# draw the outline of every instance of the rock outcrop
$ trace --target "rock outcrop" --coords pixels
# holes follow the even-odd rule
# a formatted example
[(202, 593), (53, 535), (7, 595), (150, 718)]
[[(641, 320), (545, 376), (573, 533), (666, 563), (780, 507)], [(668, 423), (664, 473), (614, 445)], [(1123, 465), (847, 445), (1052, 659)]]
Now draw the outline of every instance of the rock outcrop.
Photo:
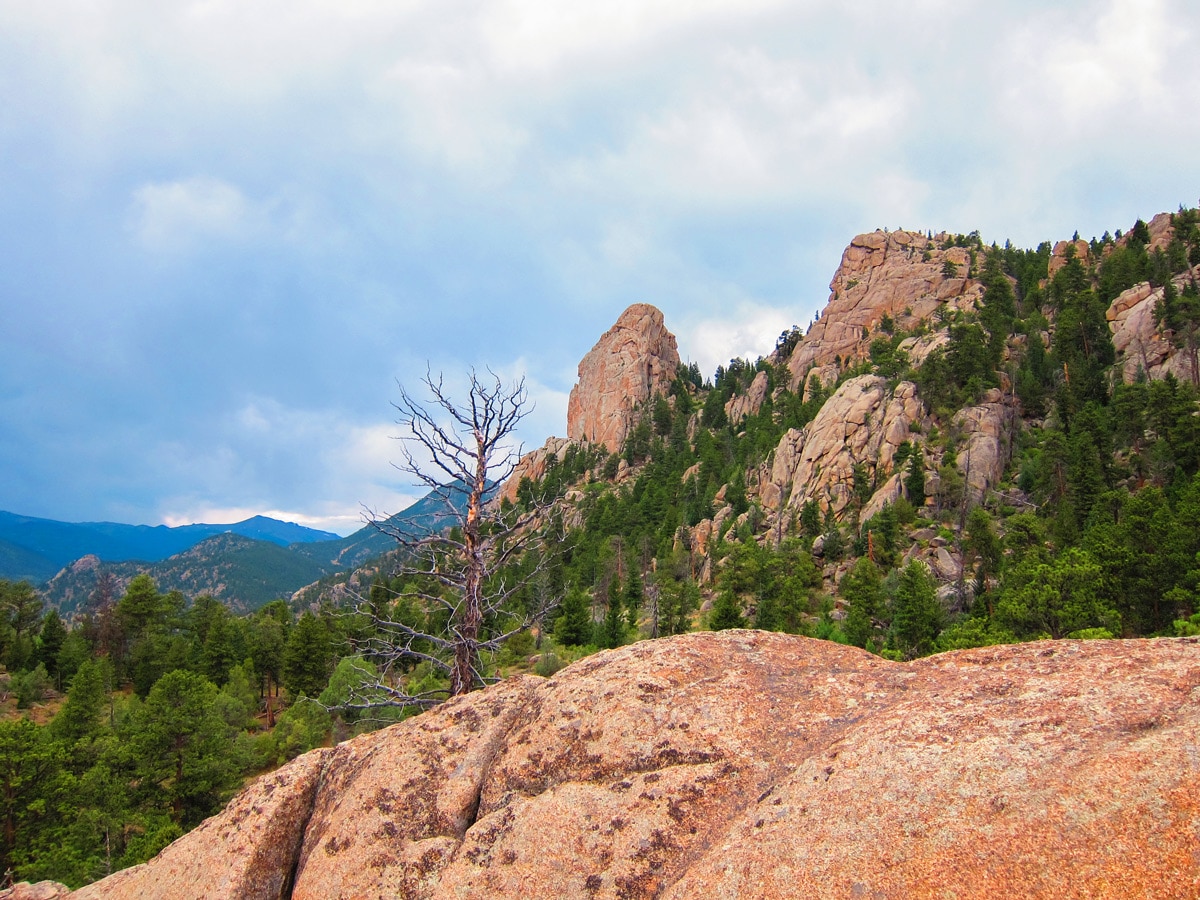
[(830, 286), (831, 296), (821, 315), (787, 360), (794, 391), (807, 382), (809, 372), (822, 367), (853, 362), (867, 357), (871, 338), (886, 314), (899, 328), (910, 329), (932, 318), (939, 307), (950, 311), (971, 308), (982, 295), (982, 286), (969, 276), (971, 251), (961, 247), (942, 248), (947, 235), (938, 235), (931, 239), (922, 233), (903, 231), (879, 231), (855, 237), (845, 251)]
[(548, 460), (553, 457), (562, 462), (566, 455), (568, 449), (572, 444), (571, 440), (550, 436), (542, 447), (525, 454), (521, 457), (511, 474), (501, 487), (497, 494), (497, 499), (515, 502), (522, 479), (527, 478), (534, 482), (541, 480), (546, 472)]
[(455, 700), (414, 720), (302, 757), (248, 789), (224, 811), (147, 863), (78, 892), (73, 897), (140, 898), (626, 898), (931, 897), (1194, 897), (1200, 894), (1200, 639), (1036, 643), (956, 652), (900, 664), (836, 644), (766, 632), (732, 631), (646, 642), (589, 657), (549, 679), (525, 676)]
[(903, 381), (892, 391), (887, 380), (876, 375), (863, 375), (848, 380), (827, 400), (815, 418), (803, 430), (792, 429), (785, 433), (776, 449), (769, 479), (760, 486), (760, 499), (768, 510), (778, 510), (781, 504), (797, 509), (810, 499), (817, 499), (825, 509), (840, 513), (852, 499), (854, 488), (854, 468), (857, 463), (864, 465), (870, 478), (882, 485), (888, 477), (896, 448), (911, 437), (910, 425), (924, 414), (923, 406), (912, 383)]
[[(1162, 331), (1155, 319), (1155, 308), (1163, 297), (1163, 288), (1153, 288), (1148, 282), (1134, 286), (1121, 294), (1111, 303), (1106, 313), (1123, 379), (1127, 382), (1133, 381), (1141, 371), (1152, 380), (1162, 379), (1169, 372), (1182, 381), (1193, 383), (1199, 373), (1193, 372), (1194, 361), (1188, 353), (1180, 351)], [(1178, 276), (1172, 281), (1179, 292), (1193, 278), (1200, 279), (1200, 268)]]
[(958, 469), (964, 474), (966, 487), (971, 493), (971, 503), (979, 503), (987, 492), (997, 484), (1002, 476), (1010, 454), (1010, 442), (1015, 431), (1012, 420), (1016, 412), (1010, 403), (1006, 403), (1000, 390), (993, 389), (986, 392), (978, 405), (963, 408), (954, 415), (952, 424), (962, 432), (963, 445), (955, 460)]
[(602, 444), (611, 452), (619, 452), (631, 427), (635, 407), (655, 395), (666, 392), (675, 376), (680, 360), (675, 337), (665, 328), (662, 312), (649, 304), (634, 304), (624, 311), (612, 328), (607, 331), (578, 365), (579, 379), (569, 396), (567, 434), (570, 439)]
[(730, 422), (735, 425), (748, 416), (758, 414), (766, 398), (769, 380), (766, 372), (760, 371), (755, 376), (746, 392), (735, 395), (725, 405), (726, 414)]

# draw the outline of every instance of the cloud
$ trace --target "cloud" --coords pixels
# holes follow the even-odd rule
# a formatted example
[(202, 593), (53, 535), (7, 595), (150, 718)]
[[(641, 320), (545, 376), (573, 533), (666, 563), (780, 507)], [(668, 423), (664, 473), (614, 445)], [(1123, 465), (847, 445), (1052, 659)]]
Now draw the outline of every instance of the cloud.
[(179, 180), (144, 184), (133, 191), (130, 209), (131, 229), (140, 243), (149, 250), (170, 250), (186, 248), (210, 239), (241, 240), (260, 232), (266, 225), (265, 210), (250, 203), (238, 188), (217, 178), (196, 176)]
[(13, 308), (0, 335), (0, 397), (12, 397), (14, 435), (0, 442), (6, 469), (21, 473), (0, 496), (18, 498), (31, 514), (137, 518), (259, 508), (312, 517), (358, 516), (360, 503), (394, 512), (414, 491), (390, 464), (399, 454), (387, 401), (426, 370), (460, 373), (498, 361), (506, 379), (524, 371), (537, 406), (518, 435), (529, 447), (562, 430), (576, 363), (629, 302), (654, 302), (706, 376), (733, 357), (768, 354), (782, 329), (807, 322), (822, 306), (841, 250), (854, 234), (883, 226), (971, 231), (1023, 243), (1112, 229), (1196, 198), (1200, 125), (1193, 114), (1200, 76), (1193, 45), (1200, 13), (1184, 0), (869, 4), (728, 0), (617, 1), (597, 7), (527, 0), (330, 0), (111, 4), (0, 3), (0, 292)]
[(725, 366), (732, 358), (744, 358), (752, 361), (772, 351), (780, 335), (795, 323), (788, 311), (743, 301), (725, 316), (705, 318), (686, 325), (679, 335), (681, 355), (697, 363), (704, 377), (711, 377), (718, 365)]

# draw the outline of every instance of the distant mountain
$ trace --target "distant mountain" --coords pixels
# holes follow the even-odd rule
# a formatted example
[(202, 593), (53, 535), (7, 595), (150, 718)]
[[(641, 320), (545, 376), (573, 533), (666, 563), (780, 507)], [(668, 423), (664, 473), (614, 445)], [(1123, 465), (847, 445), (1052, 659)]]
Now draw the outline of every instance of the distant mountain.
[[(101, 573), (112, 573), (118, 597), (136, 574), (149, 573), (161, 591), (179, 590), (190, 598), (206, 593), (238, 609), (253, 610), (278, 597), (290, 597), (299, 589), (330, 576), (348, 572), (397, 548), (396, 539), (370, 524), (345, 538), (260, 516), (227, 526), (193, 525), (176, 528), (116, 525), (109, 523), (73, 525), (0, 513), (0, 577), (25, 577), (38, 583), (45, 582), (42, 593), (48, 603), (67, 615), (80, 611), (94, 592)], [(93, 550), (56, 565), (48, 555), (4, 539), (8, 520), (21, 520), (26, 535), (32, 534), (42, 547), (82, 546), (85, 536), (112, 554), (132, 530), (143, 537), (148, 531), (159, 543), (188, 537), (188, 546), (165, 557), (135, 559), (105, 556)], [(389, 528), (416, 535), (448, 527), (456, 516), (437, 495), (430, 494), (385, 521)], [(65, 535), (78, 543), (63, 540), (56, 546), (52, 538)], [(219, 529), (221, 533), (204, 535), (204, 529)], [(19, 576), (4, 575), (5, 570), (23, 573)], [(312, 535), (333, 538), (313, 541)]]
[(210, 537), (167, 559), (151, 563), (131, 561), (107, 563), (93, 555), (81, 558), (52, 577), (41, 591), (47, 602), (67, 615), (80, 611), (95, 589), (101, 572), (111, 572), (115, 578), (118, 597), (135, 575), (145, 572), (153, 578), (160, 591), (178, 590), (190, 599), (206, 593), (238, 610), (251, 611), (279, 597), (286, 597), (327, 573), (327, 568), (271, 541), (253, 539), (230, 532)]
[(0, 539), (0, 577), (13, 581), (25, 580), (39, 585), (60, 569), (51, 559), (42, 554), (4, 539)]
[(212, 536), (229, 533), (270, 542), (281, 547), (298, 544), (341, 540), (338, 535), (258, 515), (234, 524), (196, 524), (174, 527), (118, 524), (107, 522), (69, 523), (0, 511), (0, 577), (12, 580), (27, 579), (39, 584), (73, 561), (92, 554), (108, 562), (135, 560), (147, 562), (159, 561), (183, 551)]
[[(369, 524), (349, 536), (332, 541), (322, 541), (292, 546), (294, 551), (304, 557), (339, 570), (350, 570), (397, 547), (397, 540), (390, 534), (386, 534), (374, 525)], [(449, 508), (444, 499), (431, 492), (402, 511), (384, 520), (385, 527), (411, 535), (428, 534), (450, 526), (457, 520), (457, 510)], [(465, 495), (461, 495), (462, 504), (465, 509)]]

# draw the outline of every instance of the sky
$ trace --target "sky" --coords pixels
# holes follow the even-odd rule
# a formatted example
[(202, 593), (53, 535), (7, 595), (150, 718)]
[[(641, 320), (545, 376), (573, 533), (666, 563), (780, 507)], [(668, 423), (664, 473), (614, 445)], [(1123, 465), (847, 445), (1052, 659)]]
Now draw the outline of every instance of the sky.
[(425, 372), (443, 373), (453, 395), (471, 367), (525, 380), (534, 406), (518, 434), (527, 449), (565, 432), (566, 404), (579, 361), (630, 302), (657, 304), (687, 359), (709, 374), (732, 357), (766, 355), (783, 329), (811, 322), (824, 306), (841, 253), (854, 235), (884, 227), (969, 233), (1021, 246), (1130, 227), (1137, 218), (1200, 203), (1200, 6), (1188, 0), (818, 2), (813, 0), (612, 0), (599, 5), (532, 0), (223, 0), (155, 2), (0, 0), (0, 510), (61, 520), (142, 523), (232, 522), (258, 513), (346, 534), (362, 525), (364, 512), (395, 513), (422, 493), (396, 469), (398, 383), (417, 390)]

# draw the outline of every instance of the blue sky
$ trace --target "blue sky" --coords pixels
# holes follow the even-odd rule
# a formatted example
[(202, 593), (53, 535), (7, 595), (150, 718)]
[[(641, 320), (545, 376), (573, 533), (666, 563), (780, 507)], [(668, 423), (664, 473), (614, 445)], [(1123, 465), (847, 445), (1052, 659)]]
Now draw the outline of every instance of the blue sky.
[(528, 447), (565, 432), (566, 401), (579, 359), (631, 301), (658, 304), (685, 355), (709, 374), (731, 356), (766, 354), (783, 328), (809, 322), (824, 304), (841, 251), (853, 235), (882, 226), (970, 232), (1028, 247), (1078, 231), (1087, 238), (1200, 199), (1200, 8), (1186, 0), (1067, 2), (775, 2), (771, 0), (617, 0), (589, 5), (530, 0), (407, 0), (139, 2), (0, 0), (0, 509), (59, 519), (161, 523), (232, 521), (259, 512), (345, 533), (361, 525), (362, 507), (396, 512), (417, 493), (394, 469), (396, 380), (413, 387), (428, 365), (454, 383), (471, 365), (526, 378), (536, 405), (521, 435)]

